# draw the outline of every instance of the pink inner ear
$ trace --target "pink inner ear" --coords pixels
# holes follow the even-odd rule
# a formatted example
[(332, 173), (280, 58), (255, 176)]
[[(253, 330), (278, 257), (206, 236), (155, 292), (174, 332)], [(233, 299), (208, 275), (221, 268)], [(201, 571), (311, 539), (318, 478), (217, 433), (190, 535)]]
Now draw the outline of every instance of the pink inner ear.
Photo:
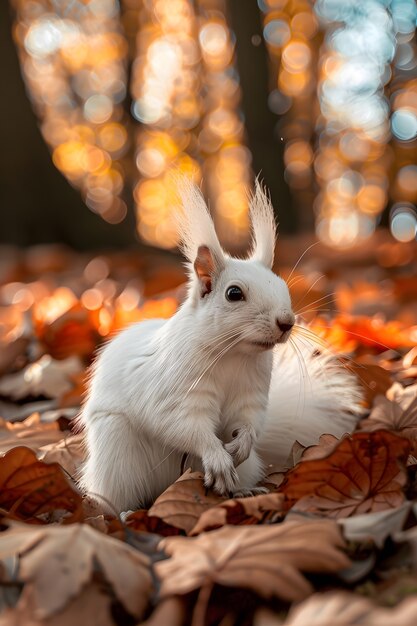
[(210, 249), (206, 246), (200, 246), (197, 252), (197, 256), (194, 263), (194, 268), (199, 280), (201, 287), (201, 295), (204, 296), (211, 292), (212, 288), (212, 276), (215, 270), (215, 266), (213, 256)]

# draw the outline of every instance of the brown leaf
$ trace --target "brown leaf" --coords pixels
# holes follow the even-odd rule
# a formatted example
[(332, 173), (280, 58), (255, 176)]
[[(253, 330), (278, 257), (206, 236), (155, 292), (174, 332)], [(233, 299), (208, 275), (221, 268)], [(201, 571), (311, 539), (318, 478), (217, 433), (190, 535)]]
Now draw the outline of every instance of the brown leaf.
[(293, 444), (289, 455), (285, 463), (284, 462), (284, 467), (288, 469), (293, 468), (301, 459), (305, 450), (306, 450), (306, 446), (302, 445), (297, 439)]
[(248, 526), (241, 527), (227, 526), (194, 538), (174, 537), (162, 539), (158, 547), (172, 558), (155, 563), (155, 570), (161, 581), (161, 597), (187, 593), (203, 586), (213, 584), (250, 589), (265, 598), (275, 596), (290, 601), (304, 599), (314, 590), (301, 572), (335, 572), (347, 568), (351, 562), (343, 552), (344, 544), (338, 525), (328, 520), (321, 520), (307, 523), (290, 522), (280, 525)]
[(29, 594), (26, 594), (24, 602), (20, 602), (18, 608), (9, 609), (0, 615), (0, 626), (74, 626), (74, 624), (94, 626), (114, 626), (114, 622), (111, 615), (112, 596), (104, 594), (97, 584), (89, 584), (59, 612), (46, 619), (38, 620), (34, 618), (33, 601)]
[(143, 626), (183, 626), (187, 619), (186, 607), (182, 598), (178, 597), (169, 597), (158, 604), (149, 618), (140, 625)]
[[(62, 469), (57, 463), (49, 464), (39, 461), (33, 451), (25, 447), (16, 447), (5, 454), (0, 460), (0, 508), (6, 511), (8, 517), (35, 524), (45, 523), (44, 515), (55, 516), (59, 513), (63, 523), (70, 523), (78, 521), (83, 518), (81, 495), (69, 481)], [(64, 518), (62, 512), (66, 512)]]
[(62, 467), (73, 477), (76, 475), (85, 457), (85, 438), (83, 434), (76, 434), (62, 438), (57, 442), (42, 446), (39, 451), (38, 457), (46, 463), (57, 463)]
[(376, 431), (371, 433), (359, 432), (343, 439), (335, 450), (326, 458), (302, 462), (288, 473), (281, 489), (288, 499), (294, 502), (293, 510), (302, 511), (334, 518), (346, 517), (357, 514), (378, 511), (399, 506), (405, 499), (403, 488), (407, 481), (406, 473), (399, 463), (405, 464), (409, 451), (409, 441), (386, 431)]
[(411, 502), (407, 501), (400, 506), (392, 509), (359, 515), (348, 518), (339, 519), (338, 522), (343, 528), (343, 536), (350, 541), (366, 541), (370, 539), (374, 542), (377, 547), (382, 548), (387, 538), (398, 532), (402, 529), (411, 508)]
[(173, 536), (180, 534), (180, 530), (179, 528), (169, 524), (157, 516), (150, 516), (147, 510), (139, 510), (130, 514), (126, 519), (126, 524), (128, 527), (141, 532), (146, 532), (159, 534), (163, 536)]
[(47, 618), (61, 610), (74, 598), (78, 596), (91, 580), (98, 565), (119, 600), (131, 614), (138, 618), (142, 616), (147, 606), (152, 587), (148, 557), (124, 543), (101, 533), (84, 524), (74, 524), (70, 526), (54, 526), (34, 527), (12, 522), (10, 529), (0, 534), (0, 559), (19, 557), (19, 569), (16, 578), (25, 584), (17, 606), (31, 604), (36, 619)]
[(190, 532), (203, 512), (209, 508), (225, 500), (205, 487), (203, 481), (203, 474), (199, 472), (192, 472), (188, 469), (178, 480), (167, 488), (157, 499), (153, 505), (149, 510), (149, 516), (158, 517), (168, 524), (177, 528)]
[(302, 461), (318, 459), (324, 458), (328, 456), (336, 448), (340, 441), (344, 437), (350, 435), (346, 434), (340, 439), (330, 434), (324, 434), (320, 436), (318, 444), (307, 447), (302, 454), (301, 459)]
[(284, 495), (279, 493), (272, 493), (268, 494), (243, 498), (239, 498), (227, 500), (209, 509), (202, 513), (199, 519), (189, 534), (194, 535), (200, 534), (201, 532), (218, 528), (227, 524), (234, 525), (249, 525), (267, 521), (276, 516), (277, 513), (283, 513), (285, 509), (284, 502)]
[(367, 626), (391, 626), (395, 625), (408, 626), (414, 626), (417, 622), (417, 598), (406, 599), (394, 608), (380, 608), (372, 601), (359, 595), (342, 591), (336, 591), (323, 594), (316, 593), (304, 602), (292, 608), (282, 626), (353, 626), (351, 624)]
[(15, 447), (23, 444), (36, 452), (44, 445), (54, 444), (62, 439), (64, 433), (60, 430), (58, 422), (42, 422), (39, 413), (34, 413), (27, 418), (22, 422), (18, 422), (12, 423), (0, 418), (0, 455)]
[(417, 454), (417, 398), (411, 402), (407, 409), (403, 409), (399, 403), (388, 400), (385, 396), (377, 396), (374, 402), (374, 406), (368, 418), (361, 421), (359, 425), (362, 430), (371, 431), (381, 429), (386, 429), (394, 432), (398, 435), (409, 439), (412, 444), (411, 451), (412, 454)]

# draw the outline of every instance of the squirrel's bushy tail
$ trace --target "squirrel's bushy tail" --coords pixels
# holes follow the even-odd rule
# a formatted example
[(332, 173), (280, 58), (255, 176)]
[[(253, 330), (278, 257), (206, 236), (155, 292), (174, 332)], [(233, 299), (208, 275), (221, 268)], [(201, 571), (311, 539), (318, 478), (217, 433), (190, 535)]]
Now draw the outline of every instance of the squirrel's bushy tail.
[(318, 354), (315, 346), (298, 343), (296, 349), (289, 343), (275, 350), (266, 426), (257, 446), (264, 464), (285, 465), (293, 445), (296, 440), (305, 446), (316, 444), (322, 434), (328, 433), (338, 437), (353, 430), (362, 410), (361, 400), (363, 396), (356, 377), (332, 354)]

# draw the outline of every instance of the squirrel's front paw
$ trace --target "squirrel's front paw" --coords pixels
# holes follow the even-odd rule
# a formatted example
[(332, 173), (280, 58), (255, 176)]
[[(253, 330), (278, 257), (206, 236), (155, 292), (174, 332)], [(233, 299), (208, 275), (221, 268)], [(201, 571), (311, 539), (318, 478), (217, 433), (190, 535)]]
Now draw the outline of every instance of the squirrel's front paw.
[(220, 495), (228, 496), (230, 492), (234, 491), (238, 482), (238, 476), (231, 456), (222, 446), (218, 450), (209, 452), (203, 457), (202, 461), (205, 479), (204, 483), (206, 487), (211, 488)]
[(233, 459), (234, 465), (236, 467), (245, 461), (249, 457), (254, 441), (255, 435), (253, 429), (247, 426), (237, 427), (233, 433), (233, 439), (224, 446)]

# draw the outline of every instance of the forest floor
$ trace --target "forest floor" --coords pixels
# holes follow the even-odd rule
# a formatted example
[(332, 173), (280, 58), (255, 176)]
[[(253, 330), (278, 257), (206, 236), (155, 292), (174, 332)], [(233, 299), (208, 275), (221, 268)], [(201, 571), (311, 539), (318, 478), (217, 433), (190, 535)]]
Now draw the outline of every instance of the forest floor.
[(324, 432), (317, 444), (306, 448), (296, 440), (284, 468), (271, 468), (266, 480), (270, 493), (231, 501), (204, 489), (202, 475), (190, 468), (156, 500), (151, 508), (120, 516), (104, 514), (100, 502), (78, 490), (76, 476), (84, 455), (82, 433), (76, 433), (71, 420), (78, 414), (87, 383), (86, 374), (97, 347), (124, 325), (147, 318), (172, 316), (184, 294), (184, 273), (179, 258), (163, 253), (127, 253), (79, 254), (55, 245), (28, 249), (0, 248), (0, 626), (166, 625), (345, 626), (351, 624), (415, 626), (417, 617), (417, 244), (400, 244), (381, 231), (372, 240), (352, 251), (331, 251), (301, 238), (278, 242), (279, 271), (284, 278), (290, 276), (292, 299), (318, 337), (316, 349), (336, 351), (342, 366), (355, 373), (365, 392), (364, 414), (354, 433), (338, 439)]

